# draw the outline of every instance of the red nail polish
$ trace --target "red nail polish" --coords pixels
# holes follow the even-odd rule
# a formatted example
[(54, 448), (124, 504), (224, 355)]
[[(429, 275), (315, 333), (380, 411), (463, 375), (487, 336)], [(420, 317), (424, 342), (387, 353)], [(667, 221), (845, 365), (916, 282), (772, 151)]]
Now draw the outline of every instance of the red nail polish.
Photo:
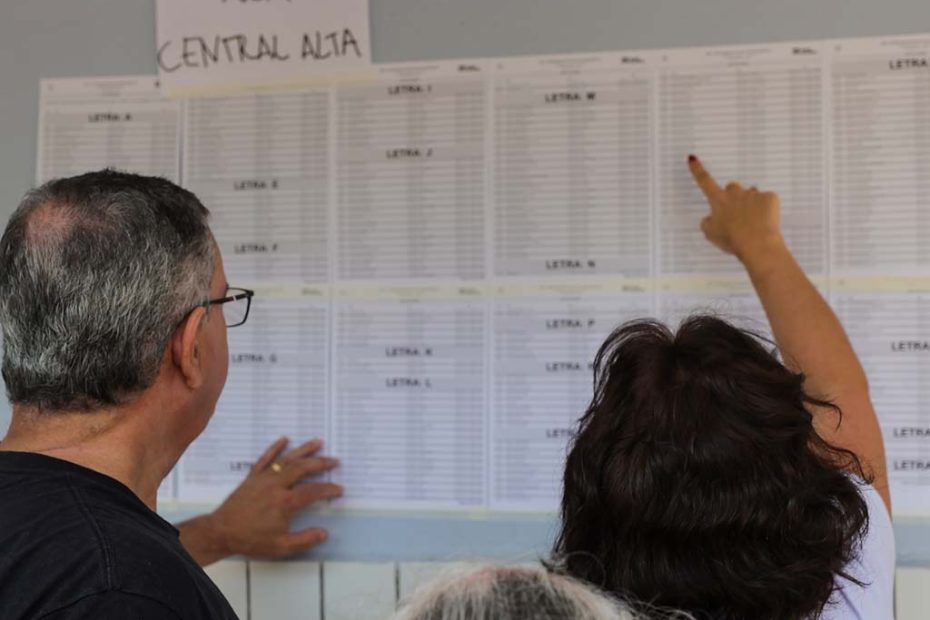
[(697, 161), (697, 157), (695, 155), (691, 154), (688, 156), (688, 160), (689, 162), (693, 162)]

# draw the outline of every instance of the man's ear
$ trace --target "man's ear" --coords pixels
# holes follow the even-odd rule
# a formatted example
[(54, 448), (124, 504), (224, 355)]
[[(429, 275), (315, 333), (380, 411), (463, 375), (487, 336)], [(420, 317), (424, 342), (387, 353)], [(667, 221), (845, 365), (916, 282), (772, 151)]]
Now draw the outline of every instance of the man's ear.
[(171, 345), (172, 361), (180, 372), (189, 388), (196, 389), (202, 385), (203, 381), (202, 354), (200, 343), (201, 326), (205, 317), (206, 309), (201, 306), (192, 311), (178, 327), (172, 337)]

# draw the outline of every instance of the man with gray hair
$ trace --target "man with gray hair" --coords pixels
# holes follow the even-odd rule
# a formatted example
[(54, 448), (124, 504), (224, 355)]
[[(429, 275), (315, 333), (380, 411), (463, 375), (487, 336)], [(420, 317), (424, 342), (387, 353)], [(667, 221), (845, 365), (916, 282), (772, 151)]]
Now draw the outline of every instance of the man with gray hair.
[(298, 482), (332, 468), (336, 461), (316, 456), (321, 443), (311, 441), (284, 454), (286, 440), (279, 440), (258, 460), (245, 482), (214, 512), (173, 527), (155, 514), (157, 490), (189, 444), (205, 429), (225, 382), (228, 366), (227, 327), (241, 324), (247, 317), (252, 292), (228, 287), (220, 253), (207, 224), (208, 212), (193, 194), (163, 179), (106, 171), (52, 181), (27, 195), (11, 219), (0, 243), (0, 315), (4, 344), (2, 372), (14, 415), (0, 450), (0, 605), (3, 619), (235, 619), (231, 608), (200, 567), (234, 553), (272, 558), (308, 549), (326, 537), (323, 530), (288, 531), (293, 514), (307, 505), (342, 494), (338, 485)]
[[(568, 576), (547, 571), (542, 566), (477, 564), (459, 566), (447, 571), (420, 587), (404, 600), (390, 620), (651, 620), (645, 613), (634, 613), (626, 603), (597, 590), (592, 586)], [(667, 620), (693, 620), (690, 615), (672, 610), (655, 610), (655, 617)]]

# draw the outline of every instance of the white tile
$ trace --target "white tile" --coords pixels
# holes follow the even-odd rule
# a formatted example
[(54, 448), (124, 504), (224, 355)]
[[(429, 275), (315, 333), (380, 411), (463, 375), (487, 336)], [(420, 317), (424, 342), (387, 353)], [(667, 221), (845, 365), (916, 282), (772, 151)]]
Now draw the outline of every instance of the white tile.
[(926, 620), (930, 615), (930, 569), (916, 568), (901, 568), (896, 571), (896, 620)]
[(248, 618), (248, 588), (247, 565), (246, 560), (224, 560), (208, 566), (205, 571), (214, 582), (227, 599), (235, 612), (242, 619)]
[(372, 563), (328, 562), (323, 565), (323, 596), (325, 620), (386, 620), (394, 611), (396, 604), (397, 574), (395, 563)]
[(320, 564), (315, 562), (301, 561), (250, 561), (251, 620), (321, 620), (321, 589)]

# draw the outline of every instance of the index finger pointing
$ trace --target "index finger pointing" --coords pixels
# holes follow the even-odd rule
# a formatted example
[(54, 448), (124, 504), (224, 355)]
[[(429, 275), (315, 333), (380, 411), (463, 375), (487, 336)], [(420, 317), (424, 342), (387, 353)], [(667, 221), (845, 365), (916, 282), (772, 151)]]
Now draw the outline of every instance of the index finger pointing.
[(696, 156), (692, 155), (688, 157), (689, 168), (697, 184), (709, 200), (724, 192)]

